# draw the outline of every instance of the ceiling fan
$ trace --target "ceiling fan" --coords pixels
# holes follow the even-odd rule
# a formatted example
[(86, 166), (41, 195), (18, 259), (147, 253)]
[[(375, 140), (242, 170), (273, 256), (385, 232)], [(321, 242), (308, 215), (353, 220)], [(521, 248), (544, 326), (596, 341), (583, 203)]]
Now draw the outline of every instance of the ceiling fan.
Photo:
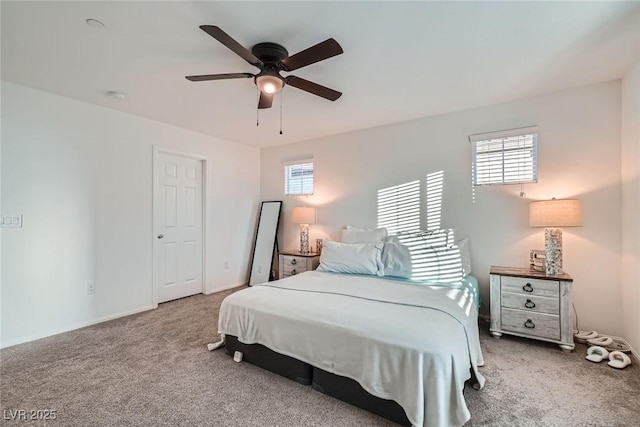
[(243, 78), (253, 78), (256, 85), (260, 90), (258, 109), (271, 108), (274, 94), (280, 91), (286, 84), (332, 101), (338, 100), (342, 93), (296, 76), (291, 75), (284, 77), (280, 75), (281, 71), (292, 71), (332, 57), (344, 53), (338, 42), (331, 38), (290, 56), (285, 48), (277, 43), (267, 42), (258, 43), (249, 51), (217, 26), (203, 25), (200, 28), (246, 61), (260, 70), (258, 74), (244, 73), (237, 73), (185, 76), (189, 81), (201, 81)]

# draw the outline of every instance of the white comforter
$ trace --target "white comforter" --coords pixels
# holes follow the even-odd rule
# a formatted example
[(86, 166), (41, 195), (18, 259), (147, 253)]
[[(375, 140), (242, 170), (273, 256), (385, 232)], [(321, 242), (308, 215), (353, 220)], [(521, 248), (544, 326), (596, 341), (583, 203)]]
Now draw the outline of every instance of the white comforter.
[(259, 343), (279, 353), (290, 356), (329, 372), (354, 379), (373, 395), (399, 402), (413, 426), (447, 426), (464, 424), (471, 417), (463, 396), (464, 382), (469, 379), (471, 366), (480, 387), (484, 386), (484, 379), (476, 369), (484, 363), (479, 343), (476, 308), (472, 297), (460, 289), (438, 288), (408, 284), (370, 276), (356, 276), (312, 271), (285, 279), (256, 286), (232, 294), (222, 302), (219, 319), (219, 333), (237, 336), (241, 342), (248, 344)]

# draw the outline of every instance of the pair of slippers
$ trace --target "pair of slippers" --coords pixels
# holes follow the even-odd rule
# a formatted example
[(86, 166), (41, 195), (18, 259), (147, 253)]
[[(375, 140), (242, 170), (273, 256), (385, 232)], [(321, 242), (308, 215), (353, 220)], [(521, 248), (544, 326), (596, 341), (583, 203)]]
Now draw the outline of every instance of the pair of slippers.
[(610, 352), (604, 348), (600, 346), (591, 346), (587, 351), (586, 359), (590, 361), (595, 363), (599, 363), (607, 358), (609, 360), (608, 365), (614, 368), (619, 369), (623, 369), (627, 366), (631, 364), (631, 358), (624, 353), (620, 351), (612, 351)]
[(597, 331), (579, 331), (574, 334), (574, 340), (579, 343), (588, 344), (592, 346), (597, 346), (605, 348), (608, 352), (615, 351), (630, 352), (631, 348), (623, 342), (612, 338), (611, 337), (598, 335)]

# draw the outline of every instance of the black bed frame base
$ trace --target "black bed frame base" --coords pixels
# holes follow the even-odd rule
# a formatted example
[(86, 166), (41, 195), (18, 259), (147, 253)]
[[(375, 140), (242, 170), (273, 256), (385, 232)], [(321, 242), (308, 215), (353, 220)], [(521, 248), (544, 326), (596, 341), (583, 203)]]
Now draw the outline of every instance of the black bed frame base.
[(384, 399), (371, 395), (355, 380), (327, 372), (291, 357), (280, 354), (260, 344), (243, 344), (235, 336), (225, 335), (226, 350), (229, 355), (233, 356), (236, 350), (243, 353), (242, 360), (305, 385), (312, 385), (313, 389), (405, 426), (411, 425), (402, 407), (396, 401)]
[(225, 335), (226, 350), (229, 355), (233, 356), (236, 350), (243, 353), (242, 360), (285, 377), (304, 385), (312, 385), (312, 366), (288, 356), (280, 354), (260, 344), (247, 344), (241, 343), (235, 336)]

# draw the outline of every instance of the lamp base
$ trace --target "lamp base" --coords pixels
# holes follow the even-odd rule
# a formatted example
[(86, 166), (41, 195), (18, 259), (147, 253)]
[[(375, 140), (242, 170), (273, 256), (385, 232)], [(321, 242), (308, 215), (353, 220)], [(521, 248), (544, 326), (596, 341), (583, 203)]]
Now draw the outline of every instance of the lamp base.
[(307, 224), (300, 224), (300, 251), (301, 253), (306, 254), (310, 253), (309, 242), (309, 225)]
[(545, 271), (547, 275), (557, 275), (563, 273), (562, 264), (562, 231), (558, 228), (545, 228)]

